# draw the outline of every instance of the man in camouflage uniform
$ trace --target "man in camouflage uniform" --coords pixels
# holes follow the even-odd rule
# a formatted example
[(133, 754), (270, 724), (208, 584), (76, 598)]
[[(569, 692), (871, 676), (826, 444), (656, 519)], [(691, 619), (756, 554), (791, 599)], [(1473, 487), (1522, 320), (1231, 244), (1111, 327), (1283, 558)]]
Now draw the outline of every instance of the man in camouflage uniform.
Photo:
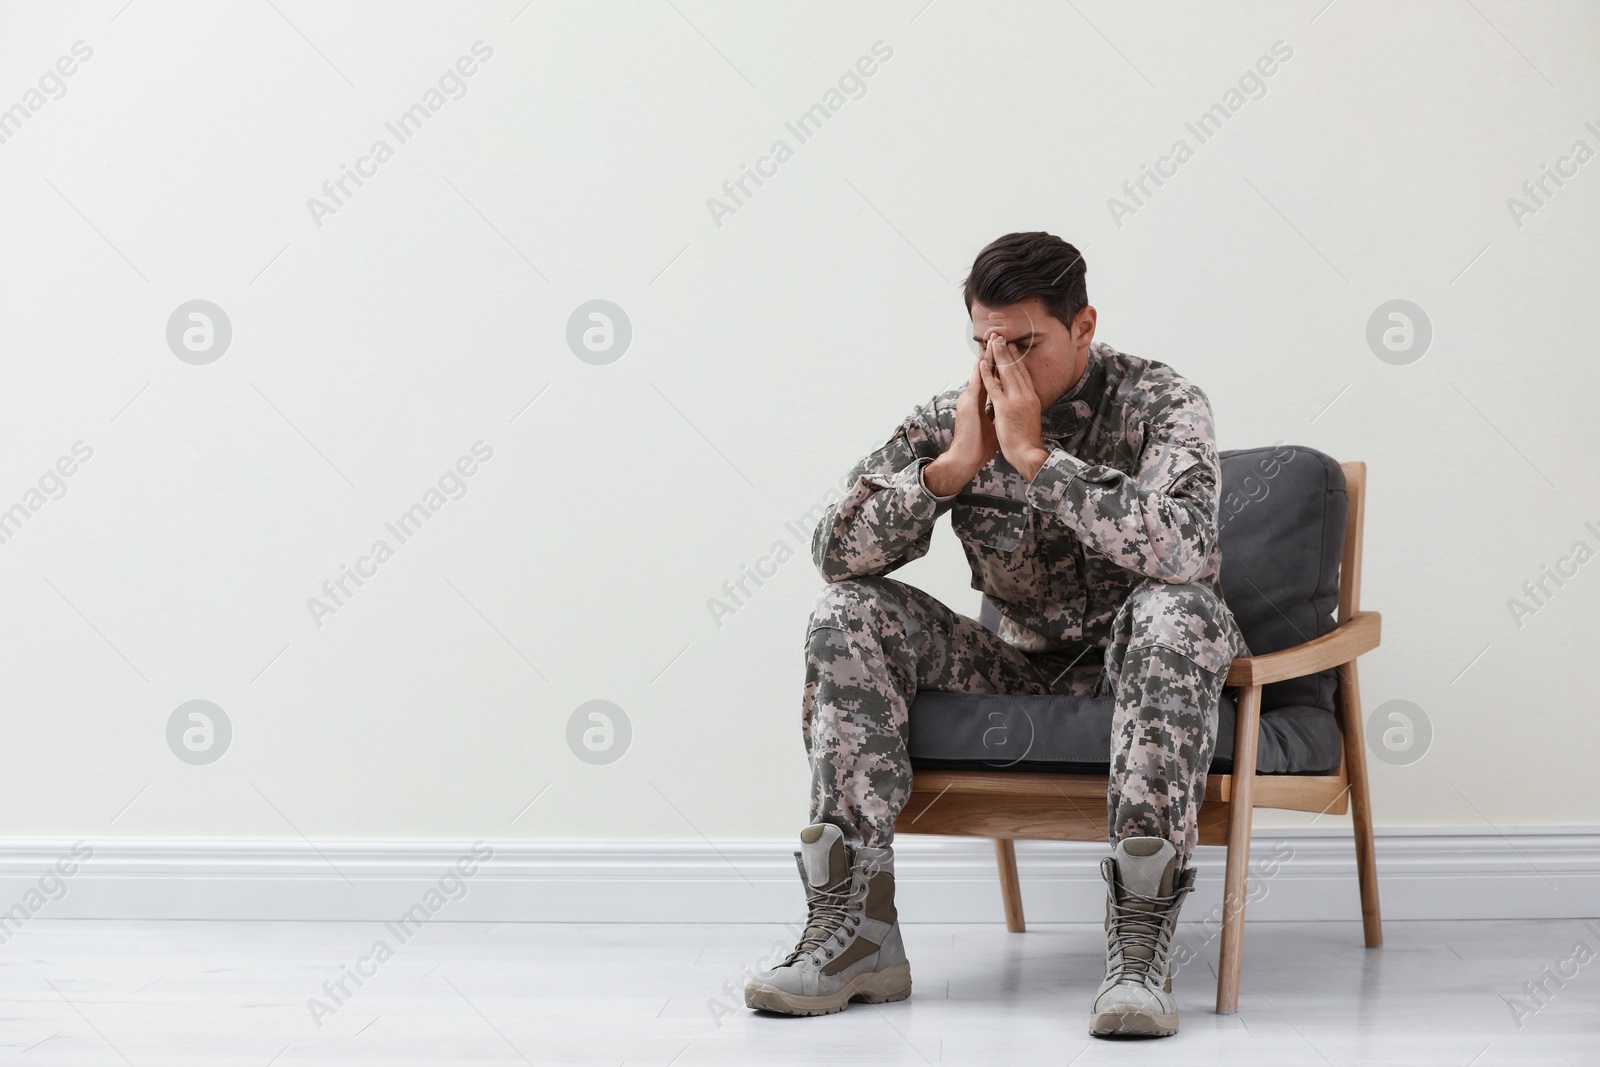
[[(913, 784), (907, 746), (909, 707), (921, 689), (983, 693), (1113, 695), (1115, 707), (1109, 756), (1106, 977), (1091, 1007), (1091, 1032), (1165, 1035), (1177, 1031), (1168, 960), (1179, 904), (1193, 884), (1192, 856), (1224, 678), (1233, 657), (1249, 651), (1220, 593), (1217, 525), (1220, 469), (1209, 402), (1202, 391), (1164, 364), (1124, 354), (1094, 339), (1095, 310), (1086, 303), (1083, 260), (1072, 246), (1046, 233), (1003, 236), (979, 255), (965, 289), (976, 341), (984, 347), (967, 382), (916, 407), (882, 446), (854, 466), (850, 491), (822, 517), (813, 539), (813, 558), (826, 581), (807, 629), (803, 732), (812, 767), (811, 819), (798, 854), (810, 906), (809, 926), (793, 954), (747, 986), (748, 1005), (801, 1015), (840, 1010), (850, 999), (893, 1000), (909, 995), (910, 980), (893, 908), (892, 829)], [(927, 553), (936, 519), (947, 512), (970, 562), (974, 583), (1001, 613), (998, 634), (886, 573)]]

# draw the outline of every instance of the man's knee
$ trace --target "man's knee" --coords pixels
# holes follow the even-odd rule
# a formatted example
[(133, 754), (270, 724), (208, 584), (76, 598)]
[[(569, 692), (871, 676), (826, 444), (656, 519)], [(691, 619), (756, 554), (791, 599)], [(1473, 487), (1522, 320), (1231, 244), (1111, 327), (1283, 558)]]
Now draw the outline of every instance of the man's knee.
[(882, 576), (865, 576), (828, 583), (820, 590), (813, 608), (808, 632), (823, 628), (831, 628), (857, 632), (889, 606), (898, 602), (897, 591), (900, 584)]
[(1136, 586), (1123, 606), (1119, 622), (1127, 632), (1129, 651), (1152, 647), (1163, 647), (1179, 653), (1209, 671), (1225, 674), (1232, 659), (1227, 609), (1209, 587), (1195, 583), (1164, 583), (1151, 580)]

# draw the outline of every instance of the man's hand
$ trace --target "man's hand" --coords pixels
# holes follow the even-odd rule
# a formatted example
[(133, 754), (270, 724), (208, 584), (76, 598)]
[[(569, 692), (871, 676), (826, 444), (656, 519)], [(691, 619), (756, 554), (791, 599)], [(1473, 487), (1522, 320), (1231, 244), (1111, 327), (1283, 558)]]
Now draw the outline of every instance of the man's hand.
[(999, 447), (1010, 464), (1031, 482), (1050, 454), (1043, 446), (1041, 436), (1041, 404), (1029, 373), (1021, 358), (997, 331), (991, 331), (985, 350), (979, 360), (979, 369), (986, 392), (994, 407), (994, 427)]
[(958, 493), (993, 456), (999, 448), (995, 425), (984, 411), (988, 398), (980, 370), (980, 361), (975, 361), (972, 373), (966, 388), (958, 399), (951, 447), (924, 468), (923, 477), (928, 490), (939, 497)]

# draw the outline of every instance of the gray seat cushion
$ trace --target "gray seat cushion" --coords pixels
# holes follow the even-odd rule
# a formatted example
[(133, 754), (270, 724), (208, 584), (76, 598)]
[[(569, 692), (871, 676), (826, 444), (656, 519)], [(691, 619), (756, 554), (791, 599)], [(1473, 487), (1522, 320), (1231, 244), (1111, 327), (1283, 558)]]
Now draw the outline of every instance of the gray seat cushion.
[[(1329, 456), (1301, 445), (1223, 452), (1219, 524), (1222, 543), (1221, 586), (1253, 654), (1281, 651), (1332, 630), (1347, 503), (1342, 470)], [(1070, 773), (1108, 772), (1112, 698), (970, 694), (923, 691), (911, 707), (909, 750), (914, 767), (928, 769), (1005, 769)], [(1332, 668), (1316, 675), (1270, 685), (1264, 689), (1256, 771), (1267, 774), (1330, 774), (1338, 769), (1342, 744), (1334, 707), (1336, 672)], [(1232, 689), (1224, 691), (1212, 773), (1231, 773), (1235, 708)], [(998, 626), (998, 614), (985, 598), (979, 619), (993, 631)]]
[[(974, 694), (927, 691), (919, 694), (910, 717), (909, 749), (914, 767), (924, 769), (1005, 770), (1105, 774), (1108, 770), (1113, 698)], [(1258, 743), (1257, 772), (1265, 774), (1332, 774), (1339, 766), (1341, 741), (1336, 717), (1321, 708), (1288, 707), (1263, 715)], [(1235, 709), (1232, 692), (1224, 692), (1219, 717), (1219, 734), (1210, 771), (1214, 773), (1232, 773)]]

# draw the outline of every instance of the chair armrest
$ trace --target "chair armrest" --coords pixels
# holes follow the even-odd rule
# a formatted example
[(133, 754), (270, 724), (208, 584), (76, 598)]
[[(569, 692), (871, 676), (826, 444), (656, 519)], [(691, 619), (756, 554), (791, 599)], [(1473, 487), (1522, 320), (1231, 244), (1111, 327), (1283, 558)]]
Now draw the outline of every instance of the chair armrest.
[(1282, 651), (1258, 656), (1236, 658), (1232, 662), (1224, 684), (1232, 686), (1257, 686), (1300, 677), (1341, 665), (1378, 646), (1380, 642), (1380, 614), (1372, 611), (1359, 611), (1326, 635)]

